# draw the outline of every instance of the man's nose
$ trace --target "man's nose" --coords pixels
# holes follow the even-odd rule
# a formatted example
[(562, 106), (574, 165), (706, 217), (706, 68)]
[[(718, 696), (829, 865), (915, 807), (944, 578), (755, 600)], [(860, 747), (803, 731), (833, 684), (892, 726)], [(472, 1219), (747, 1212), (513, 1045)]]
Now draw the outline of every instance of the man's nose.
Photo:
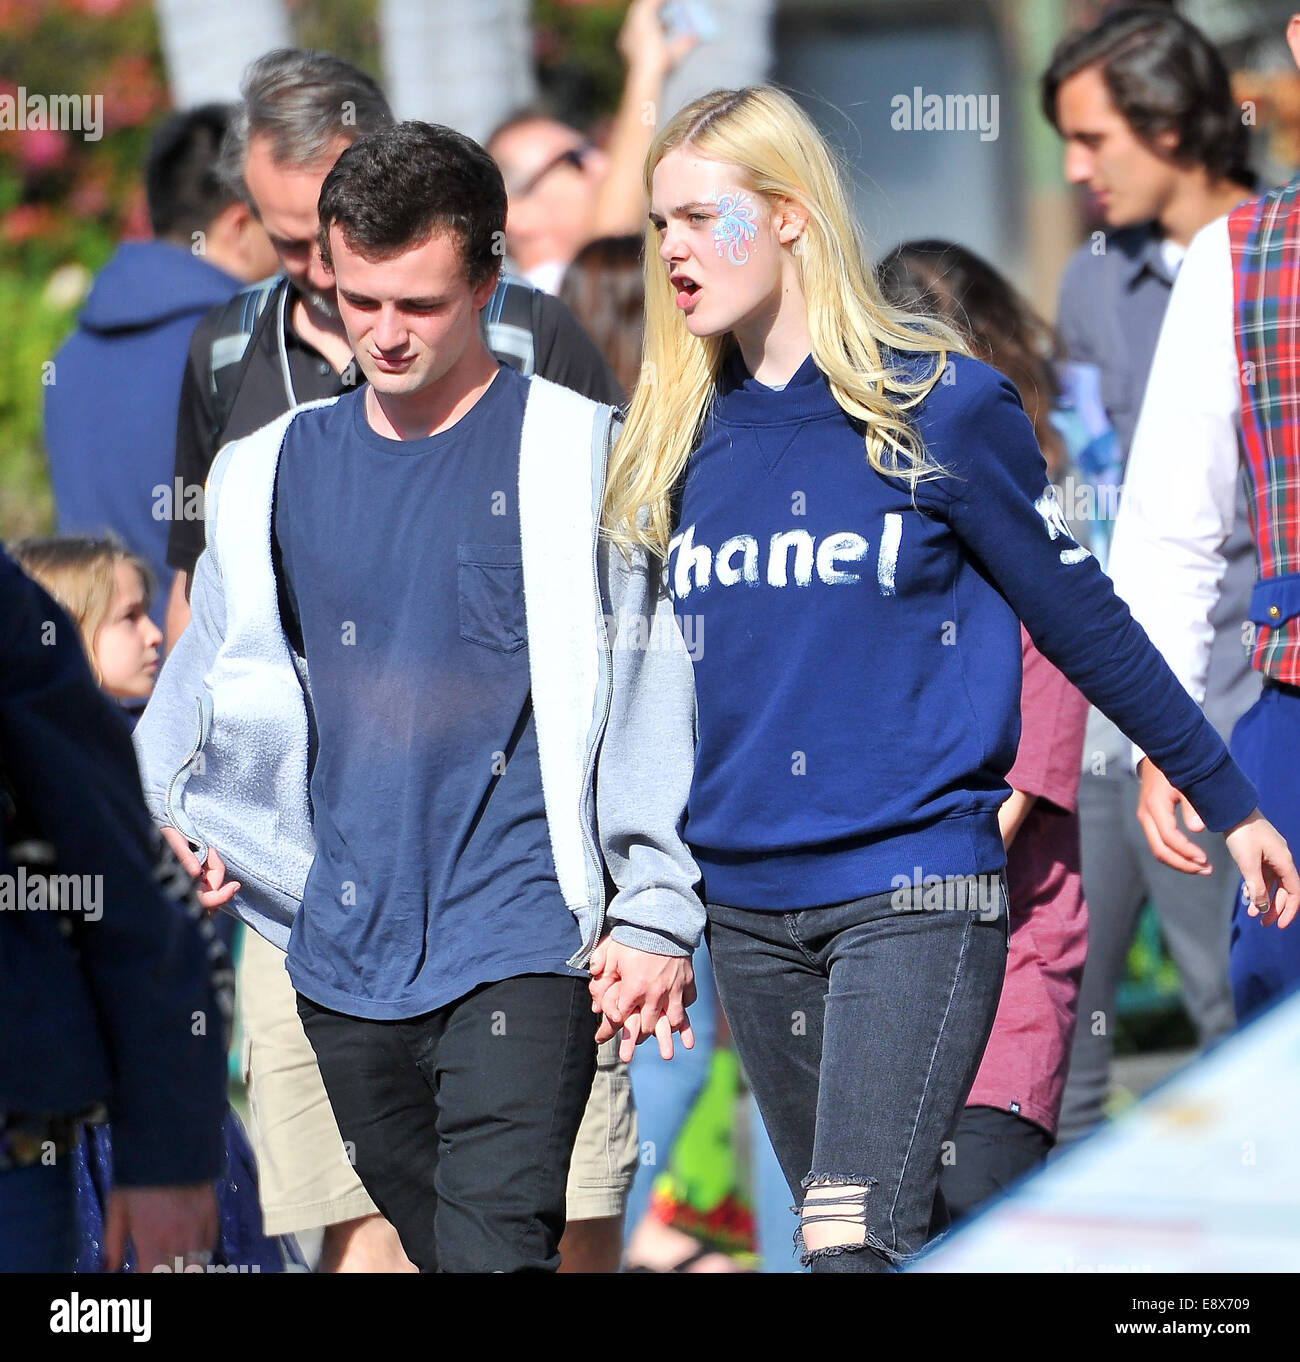
[(372, 329), (372, 337), (375, 345), (382, 351), (390, 351), (402, 349), (405, 345), (408, 338), (407, 330), (395, 308), (381, 306)]
[(1066, 150), (1064, 164), (1064, 172), (1067, 182), (1071, 184), (1086, 184), (1092, 177), (1094, 165), (1094, 156), (1090, 150), (1076, 144), (1068, 144)]

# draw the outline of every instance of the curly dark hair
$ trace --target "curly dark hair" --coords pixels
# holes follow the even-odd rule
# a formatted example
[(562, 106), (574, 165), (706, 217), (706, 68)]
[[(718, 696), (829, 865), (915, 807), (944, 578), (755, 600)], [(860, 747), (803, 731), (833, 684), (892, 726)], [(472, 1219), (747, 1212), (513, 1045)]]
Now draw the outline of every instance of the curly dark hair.
[(372, 259), (387, 259), (427, 240), (434, 231), (448, 231), (460, 241), (468, 283), (477, 288), (499, 270), (504, 252), (504, 232), (507, 198), (500, 170), (485, 150), (470, 138), (450, 128), (412, 120), (381, 129), (358, 139), (342, 153), (323, 183), (319, 201), (319, 244), (324, 264), (333, 269), (328, 232), (337, 225), (347, 246)]
[(1232, 94), (1228, 71), (1219, 53), (1199, 29), (1164, 5), (1138, 4), (1111, 9), (1092, 28), (1066, 37), (1057, 47), (1041, 81), (1042, 110), (1059, 132), (1057, 101), (1061, 84), (1086, 68), (1098, 67), (1115, 106), (1139, 138), (1149, 144), (1162, 132), (1173, 131), (1178, 137), (1174, 158), (1184, 165), (1201, 165), (1214, 177), (1225, 177), (1253, 189), (1257, 178), (1248, 166), (1248, 133)]

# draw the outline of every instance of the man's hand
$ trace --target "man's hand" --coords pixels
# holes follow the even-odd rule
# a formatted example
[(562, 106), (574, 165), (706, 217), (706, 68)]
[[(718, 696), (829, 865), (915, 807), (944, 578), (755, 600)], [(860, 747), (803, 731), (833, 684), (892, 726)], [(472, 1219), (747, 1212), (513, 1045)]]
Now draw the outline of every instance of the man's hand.
[(637, 1044), (654, 1034), (662, 1058), (671, 1059), (674, 1053), (672, 1032), (680, 1032), (684, 1047), (693, 1048), (694, 1036), (685, 1008), (696, 1000), (692, 966), (688, 957), (661, 955), (622, 945), (608, 935), (595, 949), (589, 963), (593, 1011), (605, 1014), (595, 1037), (598, 1045), (624, 1029), (619, 1051), (622, 1061), (631, 1061)]
[(231, 900), (242, 886), (238, 880), (225, 881), (226, 868), (215, 848), (209, 847), (206, 863), (201, 863), (178, 830), (169, 826), (163, 826), (161, 832), (184, 869), (197, 881), (196, 895), (201, 906), (209, 912), (215, 912)]
[(1286, 928), (1300, 907), (1300, 879), (1286, 841), (1256, 808), (1249, 817), (1227, 832), (1224, 839), (1242, 875), (1244, 892), (1249, 904), (1248, 915), (1259, 917), (1262, 925), (1275, 925)]
[(176, 1259), (209, 1262), (218, 1231), (217, 1201), (211, 1183), (178, 1186), (113, 1188), (105, 1217), (104, 1241), (107, 1270), (116, 1271), (123, 1261), (127, 1236), (133, 1243), (138, 1273), (147, 1273), (162, 1265), (172, 1265)]
[(1204, 875), (1212, 874), (1212, 867), (1204, 852), (1184, 834), (1177, 824), (1176, 811), (1181, 804), (1185, 824), (1191, 832), (1204, 832), (1204, 824), (1192, 806), (1179, 791), (1175, 789), (1149, 758), (1143, 758), (1138, 769), (1141, 783), (1137, 811), (1137, 817), (1153, 854), (1158, 861), (1186, 873)]

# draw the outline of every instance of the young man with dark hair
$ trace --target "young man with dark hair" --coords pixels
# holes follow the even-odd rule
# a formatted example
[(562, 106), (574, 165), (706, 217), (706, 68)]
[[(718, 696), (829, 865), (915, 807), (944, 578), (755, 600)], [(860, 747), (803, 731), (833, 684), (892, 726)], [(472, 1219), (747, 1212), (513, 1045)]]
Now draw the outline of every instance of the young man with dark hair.
[[(371, 76), (328, 52), (280, 49), (261, 56), (244, 72), (239, 103), (220, 154), (223, 172), (267, 230), (279, 258), (281, 275), (207, 315), (195, 331), (185, 374), (176, 439), (174, 476), (185, 490), (202, 488), (220, 445), (248, 434), (297, 403), (345, 393), (358, 379), (337, 307), (332, 276), (321, 260), (317, 243), (317, 201), (323, 180), (341, 152), (357, 138), (393, 123), (385, 96)], [(535, 372), (601, 401), (620, 401), (619, 389), (598, 351), (564, 305), (503, 277), (499, 294), (483, 312), (484, 328), (494, 352), (526, 373)], [(184, 598), (204, 541), (202, 515), (176, 515), (171, 524), (166, 558), (178, 574), (168, 610), (168, 640), (173, 642), (189, 617)]]
[[(1063, 40), (1042, 80), (1043, 112), (1065, 139), (1065, 178), (1090, 190), (1109, 230), (1097, 233), (1069, 260), (1061, 286), (1057, 323), (1078, 383), (1098, 396), (1116, 436), (1116, 461), (1098, 474), (1098, 519), (1110, 521), (1169, 293), (1188, 244), (1199, 229), (1245, 197), (1254, 181), (1246, 165), (1246, 134), (1221, 58), (1198, 29), (1162, 5), (1112, 8), (1093, 28)], [(1113, 1041), (1115, 1004), (1139, 910), (1153, 901), (1181, 977), (1184, 1003), (1204, 1043), (1225, 1032), (1234, 1023), (1225, 955), (1228, 895), (1236, 871), (1222, 859), (1214, 877), (1194, 882), (1152, 861), (1134, 814), (1139, 790), (1128, 744), (1116, 728), (1095, 710), (1090, 714), (1078, 795), (1084, 895), (1089, 907), (1089, 946), (1060, 1127), (1062, 1144), (1077, 1139), (1102, 1119)], [(1249, 537), (1241, 526), (1226, 548), (1229, 567), (1216, 627), (1215, 657), (1204, 712), (1224, 738), (1259, 691), (1239, 643), (1251, 575)], [(1104, 562), (1105, 531), (1094, 547)]]
[[(330, 53), (285, 49), (268, 53), (250, 65), (222, 152), (223, 172), (269, 231), (283, 271), (274, 281), (247, 291), (205, 317), (195, 332), (185, 373), (175, 450), (175, 478), (186, 493), (202, 488), (220, 446), (257, 430), (299, 404), (352, 392), (360, 375), (336, 302), (333, 275), (320, 256), (317, 207), (322, 183), (341, 153), (358, 138), (393, 125), (384, 93), (370, 76)], [(395, 1270), (406, 1261), (347, 1158), (284, 970), (287, 924), (248, 933), (240, 960), (241, 1017), (266, 1232), (298, 1233), (324, 1226), (321, 1270)], [(614, 1056), (604, 1051), (570, 1191), (567, 1258), (617, 1268), (622, 1200), (635, 1167), (635, 1124), (627, 1075)], [(504, 276), (478, 318), (489, 349), (504, 362), (610, 403), (622, 398), (608, 367), (566, 306)], [(178, 638), (190, 614), (185, 592), (206, 539), (204, 521), (187, 507), (171, 524), (167, 559), (178, 571), (167, 618), (169, 643)]]
[(275, 257), (265, 233), (245, 204), (217, 175), (218, 152), (231, 110), (215, 103), (167, 117), (152, 137), (145, 168), (146, 196), (154, 240), (122, 243), (95, 281), (73, 334), (53, 357), (53, 381), (45, 389), (45, 432), (59, 532), (64, 533), (115, 533), (152, 568), (159, 585), (151, 615), (161, 625), (172, 574), (165, 561), (169, 519), (161, 511), (171, 504), (175, 422), (187, 347), (199, 317), (275, 267)]
[[(493, 161), (476, 144), (448, 129), (408, 122), (361, 139), (340, 156), (320, 191), (320, 256), (337, 281), (339, 312), (366, 383), (347, 395), (301, 407), (221, 452), (209, 482), (208, 547), (196, 570), (193, 623), (182, 637), (137, 735), (154, 813), (205, 851), (207, 903), (228, 901), (263, 934), (288, 933), (288, 969), (334, 1112), (362, 1180), (421, 1270), (554, 1270), (564, 1223), (566, 1172), (596, 1070), (595, 1025), (584, 967), (599, 944), (622, 979), (622, 997), (668, 1054), (691, 997), (689, 956), (702, 926), (695, 867), (678, 834), (683, 789), (660, 788), (640, 766), (655, 707), (671, 697), (655, 647), (612, 649), (604, 621), (645, 616), (656, 573), (631, 571), (596, 533), (613, 410), (503, 364), (484, 346), (478, 315), (495, 291), (506, 193)], [(199, 771), (184, 729), (196, 701), (210, 714)], [(606, 913), (601, 848), (618, 890)]]
[[(1202, 229), (1192, 244), (1156, 348), (1116, 529), (1112, 566), (1116, 585), (1190, 694), (1199, 699), (1213, 679), (1212, 628), (1228, 590), (1227, 546), (1241, 529), (1249, 530), (1258, 573), (1239, 627), (1263, 691), (1231, 733), (1231, 753), (1258, 787), (1261, 808), (1293, 846), (1300, 842), (1300, 458), (1297, 452), (1296, 413), (1300, 408), (1296, 280), (1300, 264), (1300, 177), (1240, 204)], [(1223, 902), (1232, 924), (1221, 939), (1238, 1019), (1252, 1019), (1300, 984), (1300, 943), (1266, 934), (1269, 919), (1243, 885)], [(1202, 847), (1179, 828), (1175, 813), (1181, 805), (1188, 828), (1200, 829), (1198, 814), (1148, 758), (1141, 759), (1139, 815), (1152, 852), (1190, 888), (1223, 881)], [(1300, 67), (1300, 14), (1291, 14), (1285, 35), (1293, 58)], [(1237, 505), (1244, 472), (1248, 515)]]

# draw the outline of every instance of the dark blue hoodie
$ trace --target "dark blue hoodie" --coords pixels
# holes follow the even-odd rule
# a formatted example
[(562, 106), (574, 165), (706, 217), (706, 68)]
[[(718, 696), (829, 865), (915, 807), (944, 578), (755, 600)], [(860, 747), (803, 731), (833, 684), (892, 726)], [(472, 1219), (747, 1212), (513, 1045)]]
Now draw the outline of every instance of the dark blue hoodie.
[(53, 381), (46, 389), (45, 432), (59, 532), (92, 534), (111, 528), (154, 569), (160, 587), (151, 613), (160, 626), (172, 572), (164, 563), (170, 508), (184, 509), (184, 497), (177, 502), (172, 487), (179, 394), (190, 338), (197, 321), (208, 309), (228, 300), (241, 285), (236, 279), (179, 246), (151, 240), (121, 244), (94, 283), (74, 333), (56, 353)]
[(116, 1176), (123, 1185), (177, 1185), (215, 1178), (221, 1170), (225, 1075), (223, 1032), (204, 935), (158, 884), (156, 840), (143, 800), (130, 742), (118, 718), (91, 678), (75, 629), (44, 590), (26, 578), (0, 548), (0, 764), (29, 823), (57, 849), (57, 874), (76, 878), (94, 911), (54, 913), (10, 861), (0, 836), (0, 1099), (0, 1112), (72, 1114), (103, 1100), (112, 1119)]

